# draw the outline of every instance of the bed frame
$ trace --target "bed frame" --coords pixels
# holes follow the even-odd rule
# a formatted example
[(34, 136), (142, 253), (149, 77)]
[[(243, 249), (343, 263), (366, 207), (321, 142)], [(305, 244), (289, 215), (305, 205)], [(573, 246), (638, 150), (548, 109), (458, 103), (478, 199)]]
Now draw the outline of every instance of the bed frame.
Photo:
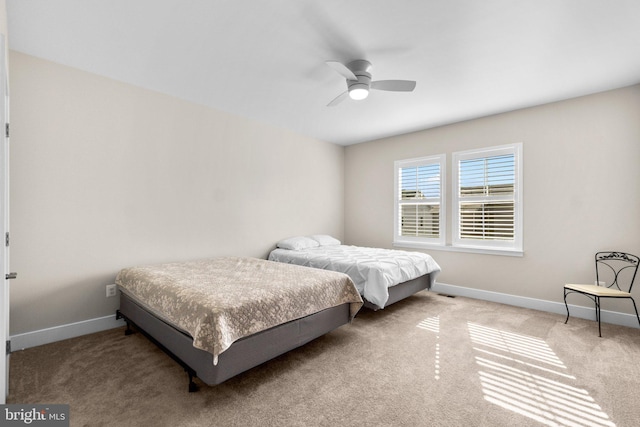
[(195, 348), (191, 336), (159, 318), (125, 294), (120, 292), (120, 307), (116, 314), (116, 318), (123, 318), (127, 324), (126, 335), (133, 333), (132, 326), (148, 338), (183, 367), (189, 376), (189, 392), (197, 391), (197, 386), (193, 380), (196, 376), (208, 385), (217, 385), (236, 375), (307, 343), (349, 322), (350, 318), (350, 304), (343, 304), (257, 333), (234, 342), (228, 349), (219, 355), (217, 365), (213, 365), (213, 355), (203, 350)]
[[(387, 306), (406, 298), (418, 292), (429, 288), (430, 284), (430, 274), (424, 275), (388, 288), (389, 297), (385, 306)], [(380, 309), (379, 306), (368, 301), (363, 296), (364, 306), (368, 308), (376, 311)]]

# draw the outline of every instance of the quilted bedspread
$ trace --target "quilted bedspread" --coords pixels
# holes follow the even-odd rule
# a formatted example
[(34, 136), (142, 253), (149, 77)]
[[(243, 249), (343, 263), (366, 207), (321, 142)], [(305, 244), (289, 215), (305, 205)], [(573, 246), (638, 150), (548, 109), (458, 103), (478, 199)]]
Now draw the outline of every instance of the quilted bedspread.
[(196, 347), (212, 353), (216, 365), (218, 356), (236, 340), (275, 326), (345, 303), (350, 303), (352, 319), (362, 305), (362, 300), (352, 280), (345, 274), (274, 262), (253, 258), (221, 257), (210, 259), (126, 268), (117, 274), (116, 283), (121, 291), (133, 298), (158, 316), (190, 334)]

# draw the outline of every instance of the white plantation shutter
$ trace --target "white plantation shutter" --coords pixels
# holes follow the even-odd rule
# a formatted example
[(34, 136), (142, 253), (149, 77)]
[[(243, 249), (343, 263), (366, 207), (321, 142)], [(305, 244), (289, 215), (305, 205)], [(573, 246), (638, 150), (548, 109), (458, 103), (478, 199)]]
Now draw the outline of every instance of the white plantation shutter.
[(521, 158), (521, 143), (513, 145), (462, 152), (453, 154), (454, 170), (454, 183), (456, 187), (454, 192), (453, 245), (502, 249), (522, 250), (522, 211)]
[(465, 203), (460, 205), (460, 237), (464, 239), (497, 240), (513, 240), (515, 235), (514, 230), (514, 206), (513, 202), (500, 203), (496, 202), (490, 202), (482, 203), (475, 202), (473, 203)]
[(394, 243), (419, 243), (442, 244), (444, 239), (443, 194), (444, 164), (445, 157), (443, 155), (431, 157), (399, 161), (395, 162), (395, 224)]

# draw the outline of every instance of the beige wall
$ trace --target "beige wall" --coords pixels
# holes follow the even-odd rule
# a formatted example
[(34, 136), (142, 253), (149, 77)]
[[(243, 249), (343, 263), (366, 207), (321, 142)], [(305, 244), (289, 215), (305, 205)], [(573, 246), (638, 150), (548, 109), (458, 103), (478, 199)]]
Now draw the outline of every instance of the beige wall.
[(118, 269), (132, 265), (222, 255), (265, 257), (278, 239), (300, 234), (327, 233), (343, 238), (344, 147), (306, 138), (279, 129), (11, 51), (11, 200), (12, 270), (18, 272), (20, 278), (12, 282), (11, 307), (11, 334), (16, 334), (114, 314), (118, 300), (105, 298), (105, 285), (113, 282)]
[[(640, 255), (640, 85), (590, 96), (483, 118), (396, 137), (350, 146), (345, 149), (345, 240), (351, 244), (370, 246), (391, 247), (393, 238), (393, 161), (442, 153), (447, 153), (447, 182), (451, 182), (451, 153), (456, 151), (519, 142), (523, 142), (524, 192), (524, 254), (522, 258), (429, 250), (443, 270), (437, 281), (447, 284), (550, 301), (561, 302), (563, 283), (579, 281), (593, 284), (593, 254), (598, 250), (616, 249)], [(629, 313), (633, 312), (629, 301), (607, 303), (605, 308)], [(576, 298), (571, 302), (588, 305), (589, 301)], [(639, 283), (634, 294), (640, 295)]]

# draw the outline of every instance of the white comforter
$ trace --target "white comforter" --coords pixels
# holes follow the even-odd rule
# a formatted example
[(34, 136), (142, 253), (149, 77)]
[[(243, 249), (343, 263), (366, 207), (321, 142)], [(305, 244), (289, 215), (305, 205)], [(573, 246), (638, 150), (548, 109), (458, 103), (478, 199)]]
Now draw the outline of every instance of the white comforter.
[(301, 250), (275, 249), (269, 254), (269, 260), (341, 272), (350, 276), (362, 296), (375, 305), (384, 308), (389, 297), (388, 288), (398, 284), (418, 277), (430, 273), (430, 286), (434, 284), (435, 277), (441, 269), (431, 256), (424, 253), (343, 245), (323, 246)]

